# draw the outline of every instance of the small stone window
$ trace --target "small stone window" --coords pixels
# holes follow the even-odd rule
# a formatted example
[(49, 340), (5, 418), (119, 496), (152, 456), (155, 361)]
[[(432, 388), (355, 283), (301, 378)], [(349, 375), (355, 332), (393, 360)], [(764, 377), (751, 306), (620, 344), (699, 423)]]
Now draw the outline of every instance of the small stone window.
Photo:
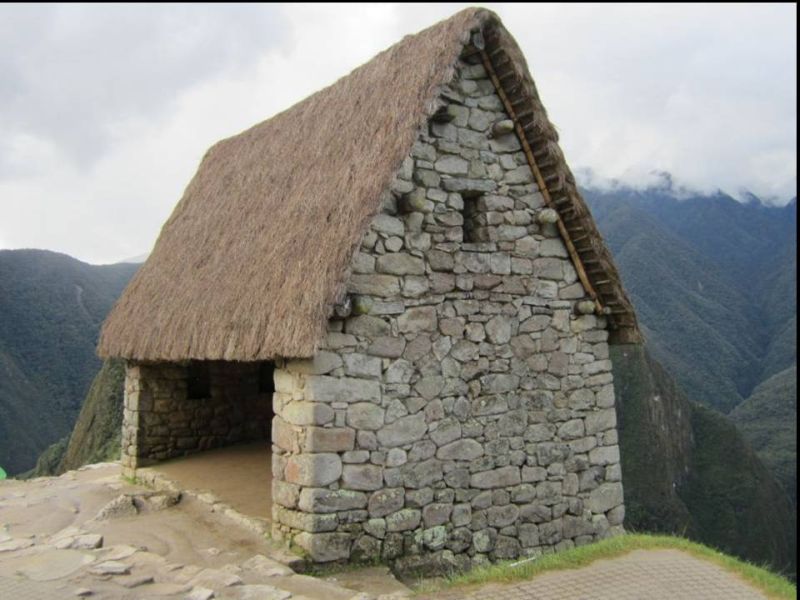
[(204, 399), (210, 397), (210, 373), (208, 363), (203, 361), (191, 361), (187, 368), (187, 399)]
[(463, 220), (463, 241), (466, 243), (473, 243), (489, 241), (489, 233), (487, 225), (487, 217), (483, 209), (483, 194), (468, 194), (464, 193), (462, 214)]
[(258, 379), (258, 389), (260, 394), (268, 394), (271, 396), (274, 392), (274, 363), (270, 362), (262, 362), (259, 364)]

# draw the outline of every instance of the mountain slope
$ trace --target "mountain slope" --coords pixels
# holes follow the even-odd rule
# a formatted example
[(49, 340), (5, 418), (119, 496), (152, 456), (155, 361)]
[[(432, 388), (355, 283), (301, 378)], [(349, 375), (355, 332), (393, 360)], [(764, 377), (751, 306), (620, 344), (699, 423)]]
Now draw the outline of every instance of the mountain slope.
[(764, 462), (770, 467), (784, 487), (795, 505), (797, 498), (796, 467), (797, 423), (797, 367), (793, 366), (771, 377), (759, 385), (750, 397), (737, 407), (730, 416), (740, 429)]
[(101, 365), (94, 352), (99, 328), (105, 316), (139, 265), (125, 264), (96, 266), (86, 264), (65, 255), (41, 250), (0, 250), (0, 374), (0, 464), (11, 474), (30, 469), (41, 451), (50, 444), (70, 433), (91, 380)]
[(757, 202), (742, 204), (723, 194), (677, 199), (671, 189), (637, 190), (618, 188), (607, 191), (589, 189), (584, 192), (600, 229), (607, 240), (646, 333), (652, 353), (679, 382), (692, 400), (727, 413), (744, 400), (764, 378), (788, 367), (796, 361), (796, 217), (796, 200), (784, 207), (765, 206)]
[(743, 399), (739, 389), (746, 389), (752, 375), (742, 365), (758, 363), (757, 349), (766, 345), (756, 330), (747, 326), (745, 316), (751, 309), (750, 302), (721, 275), (715, 265), (685, 241), (665, 229), (639, 206), (622, 203), (607, 206), (598, 211), (598, 223), (611, 248), (654, 356), (678, 379), (684, 389), (692, 390), (691, 398), (724, 411), (730, 410)]
[(777, 570), (792, 575), (796, 569), (795, 515), (786, 494), (730, 421), (722, 415), (688, 400), (683, 392), (642, 346), (615, 346), (611, 352), (617, 399), (621, 455), (626, 507), (625, 525), (627, 530), (678, 533), (756, 563), (767, 563)]

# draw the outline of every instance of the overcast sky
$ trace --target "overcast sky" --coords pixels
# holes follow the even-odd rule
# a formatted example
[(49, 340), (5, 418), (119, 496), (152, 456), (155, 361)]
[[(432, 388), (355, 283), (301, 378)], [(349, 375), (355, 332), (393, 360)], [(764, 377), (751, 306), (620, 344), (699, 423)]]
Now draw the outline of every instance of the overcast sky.
[[(113, 262), (148, 251), (209, 145), (265, 119), (341, 77), (399, 39), (452, 14), (467, 4), (399, 5), (4, 5), (0, 14), (0, 248), (35, 247), (61, 251), (91, 263)], [(485, 4), (499, 14), (524, 51), (549, 115), (560, 131), (562, 147), (573, 170), (590, 169), (599, 176), (643, 186), (654, 170), (668, 171), (683, 185), (705, 190), (722, 189), (735, 194), (746, 188), (760, 196), (784, 202), (796, 194), (796, 7), (792, 5), (604, 5)]]

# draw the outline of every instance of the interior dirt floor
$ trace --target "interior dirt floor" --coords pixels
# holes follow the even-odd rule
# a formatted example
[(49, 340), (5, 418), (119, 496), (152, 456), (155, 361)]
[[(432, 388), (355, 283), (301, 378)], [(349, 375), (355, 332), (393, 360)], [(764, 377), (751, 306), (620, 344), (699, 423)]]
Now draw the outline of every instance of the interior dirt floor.
[(271, 521), (271, 498), (272, 464), (271, 447), (269, 441), (260, 441), (210, 450), (156, 464), (148, 468), (159, 472), (177, 484), (181, 489), (202, 490), (210, 491), (222, 501), (243, 514), (261, 518)]

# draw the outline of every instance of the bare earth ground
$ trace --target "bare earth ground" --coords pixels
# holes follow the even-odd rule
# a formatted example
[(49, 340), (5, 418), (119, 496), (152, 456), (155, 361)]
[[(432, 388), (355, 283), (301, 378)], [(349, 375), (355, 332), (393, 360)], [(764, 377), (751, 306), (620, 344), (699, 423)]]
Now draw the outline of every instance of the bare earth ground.
[(43, 478), (26, 482), (0, 481), (0, 598), (18, 600), (74, 598), (83, 591), (92, 598), (111, 599), (176, 598), (285, 600), (359, 600), (376, 597), (358, 593), (371, 578), (379, 580), (384, 593), (398, 592), (407, 596), (407, 589), (393, 579), (386, 568), (366, 569), (362, 581), (356, 576), (349, 589), (335, 582), (297, 574), (284, 564), (293, 557), (263, 537), (233, 523), (189, 495), (173, 505), (175, 497), (123, 482), (117, 464), (102, 464), (71, 472), (57, 478)]
[[(79, 597), (80, 593), (103, 599), (185, 598), (190, 600), (216, 598), (238, 600), (364, 600), (408, 597), (410, 590), (398, 582), (385, 567), (349, 569), (323, 579), (296, 574), (287, 566), (295, 558), (259, 533), (230, 520), (218, 504), (200, 501), (197, 493), (178, 496), (123, 482), (118, 464), (91, 465), (56, 478), (0, 482), (0, 599), (45, 600)], [(545, 573), (527, 582), (445, 591), (419, 598), (443, 600), (603, 600), (762, 599), (766, 597), (734, 575), (713, 564), (675, 550), (640, 550), (615, 559), (598, 561), (581, 569)], [(160, 475), (169, 475), (180, 489), (208, 489), (227, 506), (264, 518), (263, 498), (269, 463), (262, 444), (206, 453), (169, 463), (156, 467)]]
[(271, 520), (271, 453), (268, 443), (264, 441), (211, 450), (161, 463), (153, 468), (177, 483), (181, 489), (209, 489), (223, 501), (245, 514)]

